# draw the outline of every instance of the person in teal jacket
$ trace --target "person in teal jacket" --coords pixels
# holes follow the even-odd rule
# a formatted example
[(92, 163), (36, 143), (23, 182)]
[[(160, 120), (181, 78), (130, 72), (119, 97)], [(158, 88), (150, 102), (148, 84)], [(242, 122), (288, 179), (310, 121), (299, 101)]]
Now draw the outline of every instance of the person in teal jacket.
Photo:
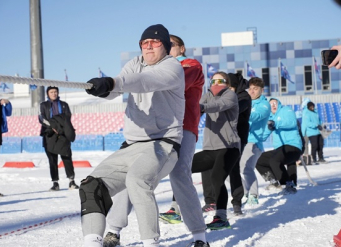
[(271, 111), (270, 105), (265, 96), (262, 95), (264, 88), (264, 81), (260, 78), (254, 77), (249, 80), (249, 88), (248, 92), (251, 97), (252, 101), (252, 107), (250, 116), (249, 121), (248, 143), (246, 145), (241, 157), (240, 166), (241, 177), (244, 190), (244, 195), (243, 202), (249, 204), (249, 205), (258, 204), (258, 183), (255, 171), (255, 167), (258, 159), (264, 150), (263, 143), (263, 133), (267, 127), (267, 122)]
[(266, 181), (278, 181), (281, 185), (285, 185), (285, 187), (280, 194), (293, 194), (297, 192), (293, 176), (290, 177), (285, 165), (291, 166), (296, 165), (296, 162), (300, 157), (302, 149), (302, 141), (299, 132), (295, 113), (290, 107), (284, 106), (281, 103), (277, 98), (270, 98), (271, 111), (266, 129), (263, 135), (265, 141), (272, 132), (274, 150), (263, 152), (256, 164), (256, 168)]
[[(315, 109), (315, 104), (312, 102), (308, 102), (307, 107), (304, 113), (302, 120), (302, 134), (307, 136), (308, 137), (311, 144), (311, 154), (313, 161), (315, 164), (320, 163), (325, 163), (326, 161), (324, 160), (323, 153), (324, 140), (320, 132), (323, 128), (322, 127), (322, 122), (320, 118), (319, 117), (318, 113)], [(318, 154), (319, 160), (317, 161), (316, 157), (316, 153)]]
[[(7, 116), (11, 116), (12, 112), (12, 106), (9, 100), (5, 99), (0, 99), (0, 147), (2, 144), (2, 133), (4, 133), (8, 132), (7, 120)], [(2, 197), (4, 195), (0, 193), (0, 197)]]

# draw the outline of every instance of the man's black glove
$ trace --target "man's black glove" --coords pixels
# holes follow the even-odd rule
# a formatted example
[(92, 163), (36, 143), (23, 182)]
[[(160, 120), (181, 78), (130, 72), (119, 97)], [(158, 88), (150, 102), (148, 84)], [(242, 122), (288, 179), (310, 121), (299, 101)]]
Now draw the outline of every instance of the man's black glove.
[(113, 90), (114, 86), (114, 80), (110, 77), (104, 77), (100, 78), (94, 78), (88, 81), (87, 83), (89, 83), (93, 85), (94, 86), (90, 89), (86, 89), (86, 92), (89, 94), (96, 96), (101, 96), (106, 94)]
[(318, 130), (322, 131), (321, 130), (323, 129), (321, 125), (319, 125), (317, 126)]
[(268, 125), (268, 129), (272, 131), (275, 130), (275, 122), (273, 120), (269, 120), (267, 124)]

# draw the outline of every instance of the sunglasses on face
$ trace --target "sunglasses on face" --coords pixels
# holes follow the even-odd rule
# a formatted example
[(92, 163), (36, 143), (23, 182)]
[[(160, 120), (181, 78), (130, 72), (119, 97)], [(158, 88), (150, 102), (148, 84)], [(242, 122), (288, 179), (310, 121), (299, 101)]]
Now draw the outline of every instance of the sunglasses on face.
[(277, 102), (271, 102), (270, 105), (273, 106), (277, 106)]
[(226, 80), (224, 79), (211, 79), (210, 84), (213, 85), (217, 83), (218, 84), (226, 84)]
[(142, 40), (140, 41), (140, 45), (142, 49), (146, 49), (150, 46), (149, 45), (153, 48), (157, 48), (161, 46), (162, 44), (162, 42), (158, 39), (154, 39), (150, 40)]

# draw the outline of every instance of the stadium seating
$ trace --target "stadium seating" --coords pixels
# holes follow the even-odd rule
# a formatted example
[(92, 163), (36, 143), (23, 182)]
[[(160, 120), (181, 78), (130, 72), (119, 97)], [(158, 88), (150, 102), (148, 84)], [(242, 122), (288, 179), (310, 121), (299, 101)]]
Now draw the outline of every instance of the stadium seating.
[[(123, 125), (124, 119), (123, 120), (124, 112), (106, 112), (104, 113), (79, 113), (73, 114), (71, 120), (75, 129), (77, 135), (93, 134), (104, 135), (110, 133), (117, 132), (123, 129)], [(8, 132), (3, 134), (3, 136), (8, 137), (16, 136), (19, 137), (35, 136), (39, 136), (40, 133), (41, 125), (38, 120), (38, 115), (34, 116), (13, 116), (7, 118), (8, 122), (9, 130)]]
[[(72, 150), (78, 151), (97, 150), (113, 151), (118, 150), (124, 140), (122, 132), (124, 125), (124, 112), (96, 112), (92, 113), (74, 113), (71, 120), (76, 131), (76, 140), (72, 145)], [(42, 145), (42, 139), (39, 135), (41, 126), (38, 120), (38, 115), (33, 116), (12, 116), (7, 118), (8, 121), (9, 131), (3, 134), (3, 141), (4, 145), (0, 148), (0, 153), (35, 152), (44, 152)], [(331, 103), (317, 103), (316, 108), (323, 123), (330, 129), (335, 130), (331, 136), (325, 141), (327, 146), (340, 146), (340, 139), (339, 135), (341, 107), (339, 102)], [(200, 119), (199, 126), (199, 134), (198, 141), (196, 145), (196, 149), (202, 149), (203, 133), (207, 114), (203, 114)], [(300, 104), (288, 104), (296, 113), (300, 113), (301, 109)], [(270, 138), (264, 144), (265, 148), (269, 148), (273, 145)], [(296, 114), (298, 117), (300, 114)]]

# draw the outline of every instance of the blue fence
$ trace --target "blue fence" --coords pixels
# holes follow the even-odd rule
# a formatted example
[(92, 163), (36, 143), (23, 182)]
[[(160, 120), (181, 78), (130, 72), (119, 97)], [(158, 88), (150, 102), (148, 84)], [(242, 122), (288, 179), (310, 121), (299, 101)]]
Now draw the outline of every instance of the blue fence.
[[(78, 135), (74, 141), (71, 146), (73, 151), (115, 151), (119, 149), (122, 143), (125, 140), (122, 133), (120, 132), (118, 133), (111, 133), (105, 136), (99, 135)], [(3, 137), (3, 144), (0, 148), (0, 154), (6, 154), (26, 152), (33, 153), (44, 152), (44, 148), (42, 146), (42, 137), (38, 136), (32, 137), (25, 137), (21, 139), (20, 137)], [(328, 138), (324, 139), (324, 147), (341, 147), (340, 136), (340, 130), (336, 130), (331, 133)], [(199, 132), (198, 141), (196, 144), (196, 149), (201, 150), (203, 141), (203, 129), (200, 129)], [(267, 149), (272, 148), (272, 137), (271, 135), (265, 143), (264, 141), (264, 148)]]

